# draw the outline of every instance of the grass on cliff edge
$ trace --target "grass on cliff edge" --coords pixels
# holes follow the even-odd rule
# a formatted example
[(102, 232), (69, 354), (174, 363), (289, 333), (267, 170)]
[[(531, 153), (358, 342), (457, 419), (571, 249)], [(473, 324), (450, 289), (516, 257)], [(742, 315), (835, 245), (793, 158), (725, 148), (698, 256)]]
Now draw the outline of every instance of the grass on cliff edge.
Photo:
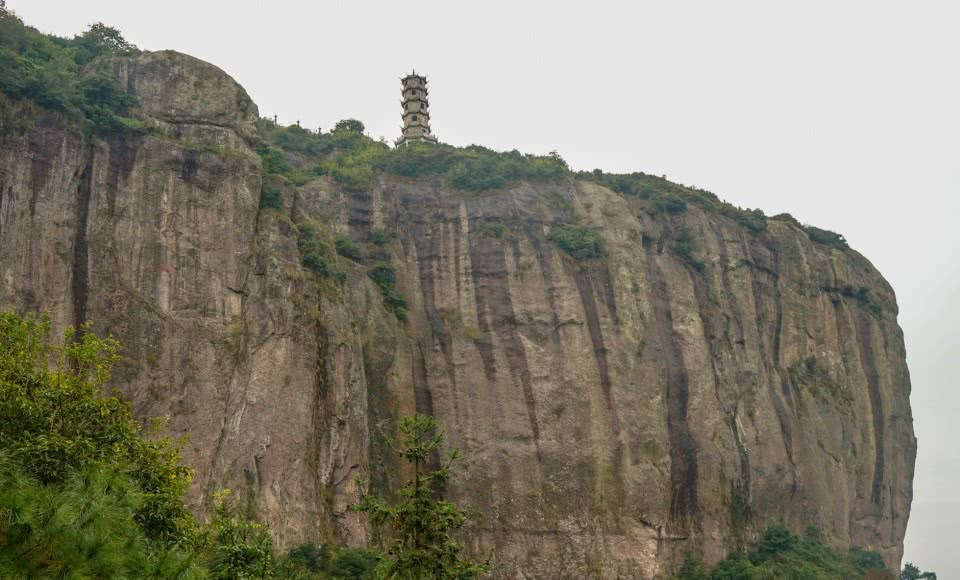
[[(619, 193), (642, 199), (649, 214), (682, 214), (692, 205), (729, 217), (750, 232), (759, 233), (767, 229), (767, 217), (762, 210), (740, 208), (722, 200), (712, 192), (671, 182), (665, 178), (638, 172), (627, 174), (610, 174), (599, 170), (574, 172), (556, 151), (544, 156), (524, 154), (517, 151), (499, 152), (477, 145), (459, 147), (443, 144), (434, 145), (414, 143), (404, 147), (393, 148), (364, 134), (364, 124), (352, 119), (341, 121), (330, 131), (312, 131), (297, 125), (281, 126), (267, 119), (260, 119), (258, 127), (262, 142), (258, 148), (265, 172), (282, 175), (297, 186), (327, 174), (348, 190), (361, 191), (372, 188), (377, 172), (407, 177), (440, 177), (451, 188), (477, 193), (499, 189), (520, 180), (544, 183), (574, 178), (596, 183)], [(787, 213), (769, 218), (793, 223), (805, 231), (813, 242), (843, 250), (848, 247), (842, 235), (800, 223)]]

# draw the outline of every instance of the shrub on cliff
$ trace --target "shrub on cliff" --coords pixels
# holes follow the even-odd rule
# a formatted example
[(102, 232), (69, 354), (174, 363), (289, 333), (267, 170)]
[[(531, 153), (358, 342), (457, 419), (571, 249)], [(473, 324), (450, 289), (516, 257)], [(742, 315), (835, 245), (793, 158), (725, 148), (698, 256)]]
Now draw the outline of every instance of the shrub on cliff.
[(361, 246), (346, 235), (337, 235), (335, 238), (335, 247), (338, 254), (355, 261), (362, 261), (364, 258), (363, 250)]
[(599, 232), (582, 226), (569, 224), (559, 224), (552, 227), (549, 236), (562, 250), (578, 260), (585, 260), (599, 258), (604, 254), (604, 244), (603, 239)]
[(311, 223), (303, 222), (296, 225), (298, 248), (300, 252), (302, 265), (312, 272), (324, 278), (331, 278), (341, 285), (346, 279), (346, 273), (338, 267), (336, 256), (336, 246), (330, 239), (330, 235), (319, 232)]
[(840, 249), (848, 249), (849, 247), (843, 235), (837, 233), (832, 231), (819, 228), (809, 225), (803, 227), (810, 240), (816, 243)]
[(396, 271), (391, 263), (384, 261), (376, 261), (371, 264), (368, 269), (368, 275), (373, 280), (383, 293), (385, 305), (392, 309), (397, 319), (403, 322), (407, 319), (406, 301), (404, 297), (396, 288)]
[(681, 229), (674, 237), (674, 253), (678, 256), (687, 264), (699, 272), (703, 271), (705, 267), (705, 263), (696, 257), (697, 249), (696, 242), (686, 229)]
[(578, 172), (577, 177), (597, 183), (622, 194), (637, 197), (645, 201), (649, 212), (655, 214), (679, 214), (684, 212), (690, 204), (732, 218), (739, 224), (754, 233), (763, 232), (766, 228), (766, 215), (760, 210), (742, 209), (722, 200), (714, 194), (708, 191), (671, 182), (664, 177), (638, 172), (626, 174), (611, 174), (597, 169), (591, 172)]

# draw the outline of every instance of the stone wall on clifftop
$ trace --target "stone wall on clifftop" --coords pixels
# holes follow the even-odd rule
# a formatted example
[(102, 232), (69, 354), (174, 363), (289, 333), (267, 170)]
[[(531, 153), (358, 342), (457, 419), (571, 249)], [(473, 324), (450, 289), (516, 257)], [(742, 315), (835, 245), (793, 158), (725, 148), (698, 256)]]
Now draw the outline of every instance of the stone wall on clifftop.
[[(215, 489), (228, 486), (255, 503), (284, 546), (315, 539), (361, 546), (369, 540), (362, 520), (345, 508), (356, 499), (355, 477), (370, 474), (376, 487), (389, 489), (401, 475), (385, 454), (383, 439), (396, 417), (416, 410), (435, 415), (464, 455), (447, 494), (480, 512), (464, 533), (472, 550), (495, 548), (497, 578), (646, 578), (673, 570), (688, 549), (714, 561), (773, 522), (822, 527), (829, 541), (873, 548), (897, 565), (910, 506), (915, 445), (909, 401), (910, 386), (893, 290), (858, 252), (817, 245), (792, 223), (770, 220), (766, 232), (752, 233), (729, 218), (694, 207), (679, 215), (651, 215), (634, 199), (573, 178), (550, 184), (517, 183), (482, 196), (451, 190), (440, 180), (380, 176), (369, 190), (350, 193), (326, 176), (298, 188), (281, 185), (282, 209), (258, 209), (262, 168), (254, 151), (256, 108), (241, 87), (215, 66), (165, 51), (112, 60), (122, 84), (139, 97), (151, 134), (120, 134), (91, 144), (62, 117), (21, 102), (0, 101), (0, 307), (50, 311), (58, 328), (88, 320), (126, 345), (116, 380), (144, 418), (169, 414), (172, 431), (191, 435), (185, 456), (198, 470), (190, 502), (202, 513)], [(365, 244), (376, 229), (394, 234), (386, 245), (366, 250), (394, 263), (409, 319), (399, 323), (361, 263), (339, 257), (345, 283), (319, 279), (302, 267), (294, 224), (306, 221), (327, 238), (339, 233)], [(597, 229), (606, 241), (604, 257), (576, 262), (549, 240), (550, 228), (562, 222)], [(695, 261), (677, 255), (680, 234), (692, 241)], [(870, 289), (867, 303), (846, 287)]]

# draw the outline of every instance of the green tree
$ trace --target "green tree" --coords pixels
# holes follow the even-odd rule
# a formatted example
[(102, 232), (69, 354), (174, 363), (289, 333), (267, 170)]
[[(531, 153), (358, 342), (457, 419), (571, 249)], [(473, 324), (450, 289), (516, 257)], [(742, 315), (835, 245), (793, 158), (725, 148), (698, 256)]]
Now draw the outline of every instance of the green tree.
[(445, 463), (434, 470), (427, 467), (439, 453), (445, 437), (432, 417), (416, 414), (399, 421), (400, 444), (396, 449), (401, 459), (412, 466), (414, 477), (396, 492), (396, 502), (391, 504), (385, 498), (366, 492), (362, 481), (360, 502), (351, 508), (356, 511), (366, 513), (374, 526), (385, 527), (392, 532), (393, 538), (386, 552), (380, 571), (381, 577), (388, 580), (462, 580), (476, 577), (489, 569), (488, 564), (471, 561), (462, 556), (463, 546), (451, 537), (451, 533), (464, 525), (467, 517), (454, 503), (436, 498), (439, 492), (449, 479), (451, 463), (459, 457), (458, 449), (449, 452)]
[(74, 38), (70, 44), (74, 50), (74, 60), (81, 65), (85, 65), (98, 57), (113, 54), (127, 54), (137, 51), (137, 47), (125, 40), (118, 29), (108, 26), (101, 22), (92, 25), (81, 35)]
[(73, 473), (87, 469), (114, 466), (126, 472), (143, 496), (134, 517), (149, 538), (174, 543), (185, 543), (194, 531), (194, 521), (184, 506), (183, 496), (191, 481), (192, 471), (180, 463), (181, 442), (158, 436), (149, 437), (133, 414), (128, 403), (115, 396), (101, 396), (119, 354), (119, 344), (111, 338), (99, 338), (89, 331), (89, 325), (82, 327), (79, 335), (70, 327), (56, 343), (51, 338), (51, 325), (48, 317), (24, 317), (8, 312), (0, 314), (0, 452), (27, 475), (44, 485), (65, 483)]
[(43, 484), (24, 474), (21, 468), (3, 458), (0, 462), (0, 578), (77, 578), (120, 579), (128, 578), (189, 580), (203, 578), (202, 570), (188, 552), (146, 540), (135, 518), (144, 501), (144, 495), (125, 473), (116, 468), (89, 468), (69, 474), (62, 484)]
[(365, 126), (361, 121), (354, 119), (345, 119), (336, 123), (333, 132), (346, 131), (363, 134), (365, 131)]
[(209, 551), (209, 571), (211, 580), (271, 580), (278, 578), (279, 564), (275, 554), (269, 530), (265, 525), (240, 515), (230, 502), (230, 491), (223, 491), (215, 494), (214, 517), (212, 523), (212, 545)]
[(900, 575), (900, 580), (937, 580), (937, 575), (932, 572), (922, 572), (918, 567), (913, 564), (908, 562), (904, 567)]
[(710, 575), (701, 559), (692, 553), (687, 553), (682, 564), (676, 580), (709, 580)]

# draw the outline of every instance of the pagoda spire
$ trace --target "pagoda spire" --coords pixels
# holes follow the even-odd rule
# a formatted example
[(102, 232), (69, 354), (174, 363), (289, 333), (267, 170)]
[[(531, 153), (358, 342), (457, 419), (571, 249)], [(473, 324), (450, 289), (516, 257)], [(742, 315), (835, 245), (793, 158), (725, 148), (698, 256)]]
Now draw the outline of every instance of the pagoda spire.
[(427, 77), (417, 74), (415, 69), (412, 73), (402, 78), (402, 116), (403, 122), (402, 135), (396, 142), (397, 147), (412, 142), (420, 142), (437, 143), (437, 139), (431, 134), (428, 101)]

